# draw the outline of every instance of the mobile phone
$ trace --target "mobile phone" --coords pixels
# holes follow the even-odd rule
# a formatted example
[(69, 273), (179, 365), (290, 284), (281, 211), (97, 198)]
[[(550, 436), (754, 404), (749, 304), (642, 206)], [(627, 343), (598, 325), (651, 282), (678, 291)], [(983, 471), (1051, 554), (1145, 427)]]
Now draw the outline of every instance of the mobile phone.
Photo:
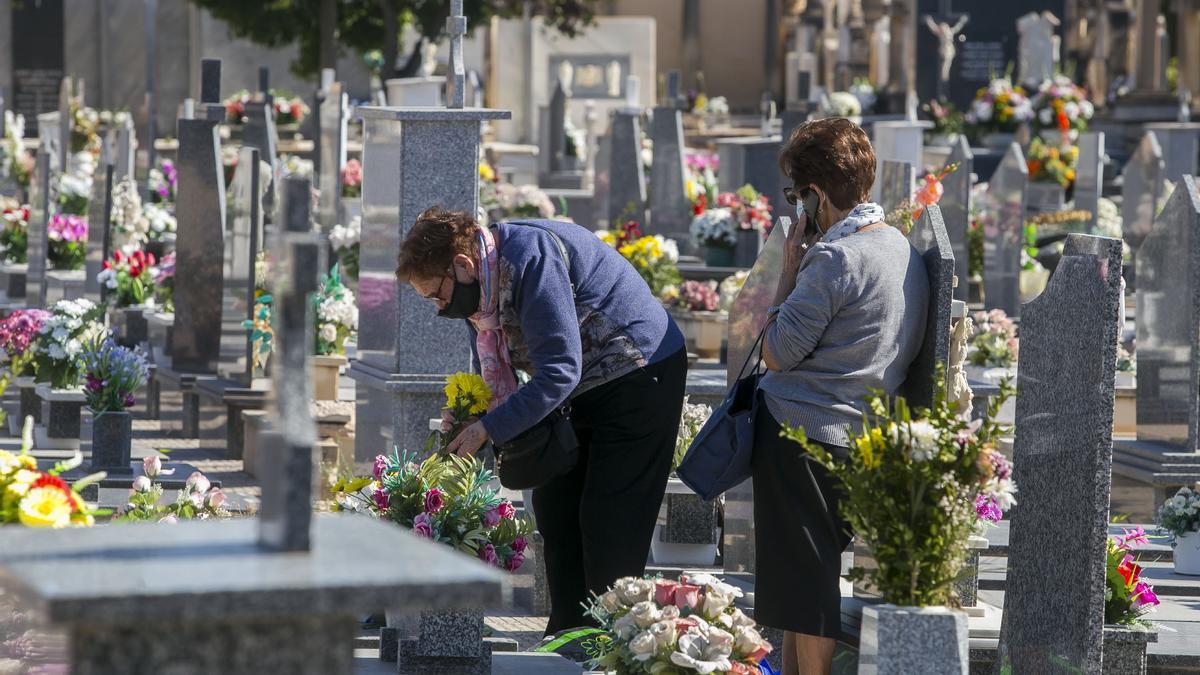
[(806, 221), (805, 236), (810, 238), (816, 236), (819, 232), (816, 221), (819, 214), (819, 195), (814, 191), (810, 189), (805, 189), (800, 194), (803, 210), (807, 215)]

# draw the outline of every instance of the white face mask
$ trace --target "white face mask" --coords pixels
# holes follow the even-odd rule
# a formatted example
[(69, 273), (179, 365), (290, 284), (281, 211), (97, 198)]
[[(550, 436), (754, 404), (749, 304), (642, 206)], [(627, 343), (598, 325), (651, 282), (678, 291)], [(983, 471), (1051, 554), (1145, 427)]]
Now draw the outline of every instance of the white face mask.
[(795, 206), (796, 212), (797, 224), (799, 224), (805, 212), (804, 205), (802, 201), (797, 201)]

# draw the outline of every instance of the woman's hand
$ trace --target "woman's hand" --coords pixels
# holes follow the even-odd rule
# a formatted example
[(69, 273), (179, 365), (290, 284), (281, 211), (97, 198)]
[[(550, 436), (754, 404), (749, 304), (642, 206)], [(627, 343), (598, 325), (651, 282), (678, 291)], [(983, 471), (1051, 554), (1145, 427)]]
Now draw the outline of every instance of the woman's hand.
[(474, 456), (489, 438), (487, 430), (481, 421), (477, 421), (461, 431), (458, 435), (447, 447), (447, 454), (455, 454), (463, 458)]

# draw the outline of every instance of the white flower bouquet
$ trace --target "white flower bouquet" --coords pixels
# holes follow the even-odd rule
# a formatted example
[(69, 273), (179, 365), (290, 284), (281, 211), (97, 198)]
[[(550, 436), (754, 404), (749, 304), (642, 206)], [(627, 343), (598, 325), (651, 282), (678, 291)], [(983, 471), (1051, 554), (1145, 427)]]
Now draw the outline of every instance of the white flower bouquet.
[(690, 226), (690, 232), (693, 239), (698, 245), (709, 247), (726, 248), (735, 248), (737, 241), (738, 222), (729, 208), (710, 208), (694, 217)]
[(344, 226), (340, 224), (335, 225), (330, 232), (329, 237), (330, 244), (339, 261), (340, 267), (350, 278), (357, 279), (359, 268), (359, 245), (361, 234), (361, 216), (354, 216), (348, 225)]
[(37, 382), (48, 382), (54, 389), (70, 389), (79, 385), (83, 367), (83, 351), (85, 346), (102, 340), (107, 331), (101, 319), (103, 308), (86, 299), (74, 300), (59, 300), (51, 309), (51, 315), (45, 319), (34, 342), (34, 361), (37, 371)]
[(1179, 489), (1175, 495), (1165, 501), (1159, 512), (1159, 521), (1163, 529), (1169, 531), (1177, 538), (1191, 533), (1200, 532), (1200, 487), (1196, 488), (1183, 487)]
[(177, 229), (177, 220), (170, 210), (161, 204), (147, 203), (143, 205), (142, 212), (148, 228), (146, 234), (150, 240), (161, 240), (167, 238), (167, 235), (175, 233)]
[(534, 185), (524, 185), (518, 186), (503, 182), (483, 182), (481, 186), (480, 202), (491, 221), (525, 218), (540, 218), (547, 219), (555, 216), (555, 206), (546, 193)]
[(843, 91), (838, 91), (830, 94), (829, 99), (831, 107), (830, 113), (836, 117), (856, 117), (862, 115), (862, 106), (858, 97), (854, 93)]
[(358, 328), (358, 310), (354, 294), (342, 284), (338, 266), (336, 264), (323, 282), (321, 288), (313, 297), (316, 334), (315, 347), (317, 355), (345, 355), (345, 342)]
[(116, 235), (115, 244), (118, 249), (128, 246), (141, 247), (148, 239), (150, 224), (144, 213), (142, 202), (137, 185), (132, 177), (125, 177), (113, 187), (110, 222)]
[(747, 675), (759, 672), (759, 664), (773, 648), (756, 630), (755, 622), (733, 605), (743, 594), (741, 590), (708, 574), (685, 574), (678, 581), (641, 579), (630, 577), (618, 579), (610, 590), (593, 600), (587, 612), (607, 634), (596, 641), (592, 666), (598, 670), (620, 673), (723, 673)]

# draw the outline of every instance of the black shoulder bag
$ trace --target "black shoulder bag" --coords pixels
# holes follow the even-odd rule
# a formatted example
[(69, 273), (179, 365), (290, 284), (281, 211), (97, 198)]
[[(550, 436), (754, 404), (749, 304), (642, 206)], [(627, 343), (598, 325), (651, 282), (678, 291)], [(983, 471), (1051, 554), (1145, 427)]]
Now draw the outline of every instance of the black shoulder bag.
[[(579, 462), (579, 444), (570, 417), (570, 399), (566, 403), (551, 412), (534, 426), (505, 443), (495, 446), (497, 473), (503, 486), (509, 489), (521, 490), (539, 487), (553, 479), (572, 470)], [(570, 274), (570, 267), (567, 249), (557, 234), (547, 228), (529, 223), (522, 224), (545, 230), (554, 238)]]

